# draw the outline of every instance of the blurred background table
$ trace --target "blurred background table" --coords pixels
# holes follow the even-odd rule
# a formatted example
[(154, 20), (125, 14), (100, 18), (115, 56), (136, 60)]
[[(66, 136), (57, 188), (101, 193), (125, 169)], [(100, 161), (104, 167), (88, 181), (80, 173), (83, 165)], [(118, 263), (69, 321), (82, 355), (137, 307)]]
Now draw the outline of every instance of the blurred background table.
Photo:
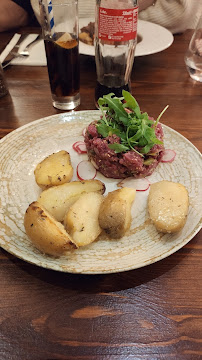
[[(22, 261), (0, 249), (0, 359), (5, 360), (80, 359), (109, 359), (118, 360), (133, 359), (140, 360), (172, 359), (181, 360), (202, 359), (202, 233), (200, 232), (183, 248), (166, 259), (141, 269), (110, 275), (78, 275), (59, 273), (41, 268)], [(135, 58), (132, 76), (132, 92), (143, 110), (155, 117), (169, 103), (169, 108), (163, 117), (163, 123), (176, 130), (187, 138), (201, 151), (202, 147), (201, 133), (202, 105), (202, 83), (195, 83), (189, 76), (184, 65), (184, 55), (192, 33), (188, 30), (185, 34), (176, 35), (171, 47), (164, 51), (153, 55)], [(4, 70), (10, 94), (0, 99), (0, 134), (1, 138), (18, 127), (44, 117), (61, 112), (52, 107), (48, 76), (46, 67), (11, 66)], [(94, 90), (96, 77), (94, 57), (81, 55), (81, 104), (77, 110), (88, 110), (95, 109), (94, 100)], [(0, 53), (13, 34), (3, 32), (0, 36)]]

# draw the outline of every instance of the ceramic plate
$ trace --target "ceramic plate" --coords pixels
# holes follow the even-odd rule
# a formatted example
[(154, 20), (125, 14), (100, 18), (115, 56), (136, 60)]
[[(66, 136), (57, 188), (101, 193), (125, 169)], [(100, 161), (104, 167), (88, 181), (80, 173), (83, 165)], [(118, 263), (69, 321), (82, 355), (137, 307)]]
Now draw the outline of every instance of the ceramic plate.
[[(110, 240), (102, 236), (95, 242), (59, 258), (55, 258), (41, 254), (31, 243), (24, 232), (23, 220), (25, 211), (29, 204), (37, 199), (40, 193), (40, 188), (35, 184), (34, 171), (37, 164), (44, 158), (52, 153), (63, 149), (70, 152), (74, 170), (79, 162), (87, 157), (87, 155), (79, 155), (72, 149), (72, 145), (75, 141), (83, 139), (82, 131), (88, 123), (99, 118), (99, 111), (95, 110), (59, 114), (33, 122), (14, 131), (0, 141), (1, 186), (0, 191), (0, 246), (10, 253), (26, 261), (42, 267), (64, 272), (90, 274), (112, 273), (139, 268), (165, 258), (187, 244), (201, 228), (201, 190), (202, 164), (200, 152), (185, 138), (168, 127), (164, 126), (165, 146), (175, 150), (177, 154), (174, 163), (160, 163), (153, 175), (149, 177), (151, 183), (165, 179), (184, 184), (188, 190), (190, 198), (190, 204), (187, 222), (182, 231), (174, 235), (158, 233), (149, 219), (146, 206), (148, 191), (142, 192), (137, 192), (136, 198), (132, 208), (132, 223), (130, 231), (121, 240)], [(116, 189), (118, 181), (98, 175), (97, 178), (105, 183), (107, 192)]]
[[(161, 26), (147, 21), (139, 20), (138, 23), (138, 34), (141, 38), (141, 41), (137, 44), (135, 52), (135, 56), (141, 56), (153, 54), (161, 51), (166, 49), (172, 44), (174, 39), (172, 33), (165, 28)], [(80, 41), (79, 44), (79, 51), (81, 54), (94, 56), (95, 54), (94, 46), (88, 45)], [(83, 26), (87, 26), (90, 21), (95, 21), (92, 19), (88, 19), (79, 19), (79, 24), (80, 30)]]

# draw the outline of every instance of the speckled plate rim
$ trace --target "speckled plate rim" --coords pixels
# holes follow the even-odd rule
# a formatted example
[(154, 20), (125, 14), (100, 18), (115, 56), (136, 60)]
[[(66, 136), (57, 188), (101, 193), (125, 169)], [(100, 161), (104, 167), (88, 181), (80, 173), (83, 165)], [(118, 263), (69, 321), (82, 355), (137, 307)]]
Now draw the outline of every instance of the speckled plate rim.
[[(187, 244), (202, 228), (202, 219), (201, 219), (193, 229), (192, 228), (189, 234), (181, 243), (176, 246), (171, 247), (169, 251), (167, 249), (159, 255), (153, 257), (137, 265), (122, 268), (116, 269), (113, 268), (105, 270), (106, 269), (92, 271), (92, 270), (79, 271), (68, 269), (65, 265), (63, 269), (59, 266), (51, 266), (47, 263), (45, 261), (46, 256), (44, 256), (44, 263), (33, 261), (30, 256), (25, 256), (19, 252), (15, 252), (10, 250), (9, 245), (1, 243), (1, 236), (0, 239), (0, 246), (9, 253), (28, 263), (36, 265), (40, 267), (52, 270), (63, 272), (79, 274), (106, 274), (122, 272), (132, 270), (143, 267), (164, 259), (177, 251)], [(89, 110), (85, 111), (78, 111), (74, 112), (64, 113), (53, 115), (36, 120), (20, 127), (8, 134), (0, 140), (0, 151), (2, 145), (15, 135), (22, 132), (27, 128), (34, 129), (42, 122), (45, 122), (50, 119), (58, 120), (59, 122), (63, 121), (68, 122), (77, 121), (80, 116), (83, 117), (87, 113), (91, 113), (99, 117), (100, 112), (97, 110)], [(168, 131), (176, 135), (186, 144), (191, 147), (197, 156), (202, 160), (202, 156), (198, 149), (187, 139), (182, 135), (176, 131), (165, 125), (163, 125), (164, 130)]]

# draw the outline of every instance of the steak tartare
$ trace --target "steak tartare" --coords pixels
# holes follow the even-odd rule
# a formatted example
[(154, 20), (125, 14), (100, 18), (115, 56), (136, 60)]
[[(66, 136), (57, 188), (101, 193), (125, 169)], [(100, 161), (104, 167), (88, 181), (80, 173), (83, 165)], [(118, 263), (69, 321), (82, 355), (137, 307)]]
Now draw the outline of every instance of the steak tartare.
[(114, 178), (118, 179), (130, 177), (141, 178), (152, 174), (159, 162), (161, 157), (161, 153), (164, 149), (163, 140), (163, 130), (161, 125), (158, 121), (159, 117), (156, 121), (150, 118), (147, 113), (142, 114), (136, 101), (129, 92), (123, 91), (124, 103), (123, 99), (112, 97), (113, 94), (109, 94), (98, 100), (102, 114), (101, 118), (96, 122), (92, 122), (87, 128), (85, 135), (85, 141), (89, 159), (98, 170), (105, 176), (109, 178)]

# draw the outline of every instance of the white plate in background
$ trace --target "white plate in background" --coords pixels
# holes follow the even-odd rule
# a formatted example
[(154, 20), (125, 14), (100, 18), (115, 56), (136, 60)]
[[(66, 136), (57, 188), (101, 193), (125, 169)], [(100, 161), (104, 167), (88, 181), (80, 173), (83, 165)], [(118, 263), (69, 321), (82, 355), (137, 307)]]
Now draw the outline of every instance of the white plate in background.
[[(163, 27), (154, 23), (148, 22), (149, 21), (138, 20), (138, 34), (142, 39), (136, 46), (135, 56), (141, 56), (153, 54), (164, 50), (172, 44), (174, 39), (172, 34), (170, 31)], [(79, 50), (80, 53), (86, 55), (90, 55), (94, 56), (95, 54), (94, 46), (88, 45), (80, 41), (79, 44), (80, 49)], [(86, 26), (95, 19), (85, 18), (80, 18), (79, 21), (79, 27), (80, 29), (85, 26)]]

